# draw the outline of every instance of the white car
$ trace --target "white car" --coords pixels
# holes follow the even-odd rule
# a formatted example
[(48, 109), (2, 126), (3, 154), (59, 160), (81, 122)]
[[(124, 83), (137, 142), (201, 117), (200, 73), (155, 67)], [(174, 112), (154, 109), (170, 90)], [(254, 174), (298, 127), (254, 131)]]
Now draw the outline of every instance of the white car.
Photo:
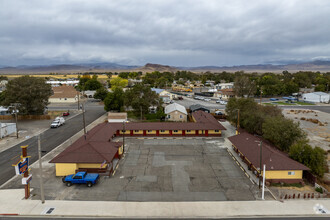
[(62, 117), (56, 117), (54, 121), (52, 122), (50, 127), (52, 128), (56, 128), (64, 124), (65, 123), (65, 119)]
[(226, 105), (227, 103), (227, 101), (221, 100), (217, 100), (216, 103), (221, 103), (219, 104)]
[(210, 101), (212, 100), (208, 98), (204, 98), (204, 101)]

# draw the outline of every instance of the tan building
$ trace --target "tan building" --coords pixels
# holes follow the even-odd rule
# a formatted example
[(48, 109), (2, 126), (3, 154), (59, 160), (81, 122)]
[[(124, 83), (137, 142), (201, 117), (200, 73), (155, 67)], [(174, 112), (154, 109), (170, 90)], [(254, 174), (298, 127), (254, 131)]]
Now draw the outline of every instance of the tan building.
[(78, 95), (79, 93), (75, 90), (73, 86), (68, 86), (64, 85), (62, 86), (54, 87), (52, 88), (53, 92), (53, 94), (54, 95), (50, 96), (49, 101), (51, 103), (74, 103), (78, 101)]
[(180, 105), (176, 103), (172, 103), (174, 104), (167, 105), (165, 108), (165, 113), (167, 116), (167, 120), (170, 121), (176, 121), (187, 122), (187, 112), (184, 106)]
[(126, 122), (127, 120), (127, 113), (125, 112), (118, 112), (120, 113), (112, 112), (108, 112), (108, 121), (109, 123), (120, 122)]

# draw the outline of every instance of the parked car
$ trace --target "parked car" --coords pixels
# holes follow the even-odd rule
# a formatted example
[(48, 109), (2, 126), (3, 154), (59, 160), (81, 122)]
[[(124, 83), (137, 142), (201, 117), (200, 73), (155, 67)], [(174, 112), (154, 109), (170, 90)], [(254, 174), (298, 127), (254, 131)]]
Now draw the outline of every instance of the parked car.
[(223, 105), (226, 105), (227, 103), (227, 101), (222, 100), (218, 100), (215, 102)]
[(71, 114), (68, 112), (63, 112), (63, 114), (61, 115), (65, 116), (69, 116)]
[(51, 128), (56, 128), (64, 124), (65, 123), (65, 119), (62, 117), (56, 117), (55, 119), (51, 124)]
[(270, 101), (278, 101), (280, 99), (276, 98), (270, 98)]
[(220, 111), (215, 111), (215, 115), (222, 115), (224, 114)]
[(205, 98), (204, 101), (208, 101), (208, 102), (212, 100), (208, 98)]
[(89, 187), (91, 187), (98, 182), (99, 178), (99, 174), (95, 173), (91, 173), (89, 174), (86, 172), (78, 172), (75, 174), (69, 175), (62, 178), (63, 183), (64, 183), (69, 187), (73, 184), (85, 184)]
[(184, 97), (180, 96), (179, 95), (178, 100), (183, 100), (183, 98)]

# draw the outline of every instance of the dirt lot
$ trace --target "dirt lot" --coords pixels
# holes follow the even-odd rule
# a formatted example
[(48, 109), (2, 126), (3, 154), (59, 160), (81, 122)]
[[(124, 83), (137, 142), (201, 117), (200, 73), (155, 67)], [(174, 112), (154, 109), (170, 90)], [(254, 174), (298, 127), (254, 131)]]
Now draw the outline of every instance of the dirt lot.
[[(286, 109), (282, 111), (285, 117), (292, 119), (296, 122), (300, 122), (300, 127), (307, 133), (310, 145), (314, 146), (318, 146), (325, 150), (325, 151), (330, 152), (330, 125), (329, 127), (330, 119), (330, 114), (323, 112), (315, 110), (291, 109), (292, 110)], [(324, 178), (330, 182), (330, 173), (326, 173)], [(330, 170), (330, 155), (328, 152), (328, 165)]]

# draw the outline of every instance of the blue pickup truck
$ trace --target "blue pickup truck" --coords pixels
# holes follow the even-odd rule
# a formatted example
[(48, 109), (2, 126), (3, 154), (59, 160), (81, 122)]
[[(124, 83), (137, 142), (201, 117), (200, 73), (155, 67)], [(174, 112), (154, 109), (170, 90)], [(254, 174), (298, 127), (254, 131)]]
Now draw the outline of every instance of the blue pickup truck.
[(99, 178), (99, 174), (94, 173), (88, 174), (86, 173), (88, 172), (78, 172), (75, 174), (69, 175), (62, 178), (63, 183), (64, 183), (69, 187), (73, 184), (85, 184), (89, 187), (91, 187), (98, 182)]

